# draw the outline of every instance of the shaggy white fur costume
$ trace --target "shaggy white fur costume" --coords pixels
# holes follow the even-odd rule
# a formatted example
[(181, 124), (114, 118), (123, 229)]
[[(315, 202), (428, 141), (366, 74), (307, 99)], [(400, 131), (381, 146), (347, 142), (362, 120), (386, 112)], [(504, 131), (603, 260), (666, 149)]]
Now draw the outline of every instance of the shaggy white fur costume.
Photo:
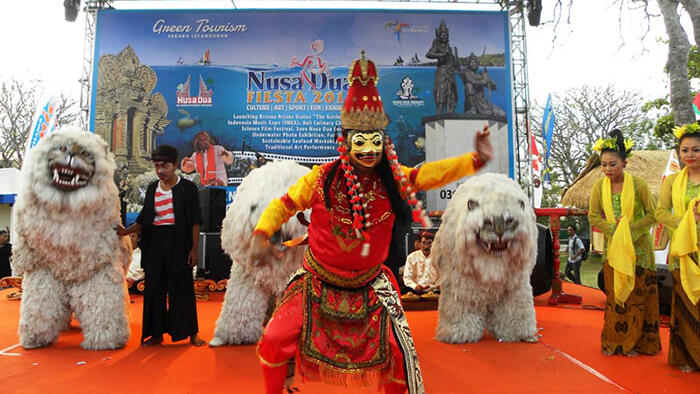
[[(254, 266), (249, 257), (249, 243), (258, 220), (269, 203), (275, 198), (281, 197), (296, 181), (307, 173), (309, 169), (292, 161), (276, 161), (255, 169), (246, 176), (237, 190), (233, 203), (229, 207), (222, 226), (221, 240), (222, 248), (230, 257), (233, 262), (222, 309), (216, 324), (215, 335), (209, 344), (213, 346), (256, 343), (262, 334), (263, 326), (271, 314), (278, 299), (282, 294), (291, 274), (300, 266), (303, 257), (304, 247), (293, 247), (286, 250), (283, 259), (264, 266)], [(293, 216), (280, 230), (279, 241), (293, 239), (303, 235), (307, 229)]]
[(487, 173), (469, 179), (456, 190), (444, 213), (441, 227), (436, 235), (431, 254), (440, 271), (441, 291), (439, 306), (439, 321), (436, 333), (436, 340), (451, 343), (475, 342), (481, 340), (485, 328), (501, 341), (521, 341), (536, 342), (536, 320), (530, 278), (536, 260), (537, 244), (537, 231), (534, 212), (526, 196), (517, 183), (503, 175)]
[[(26, 157), (22, 170), (22, 183), (13, 212), (13, 221), (17, 235), (13, 242), (13, 268), (15, 275), (24, 275), (19, 327), (20, 344), (26, 349), (46, 346), (56, 340), (60, 331), (68, 326), (72, 312), (80, 323), (84, 337), (82, 348), (95, 350), (120, 348), (125, 345), (130, 334), (127, 310), (128, 302), (124, 275), (132, 256), (128, 237), (120, 239), (114, 230), (120, 222), (118, 191), (113, 179), (115, 164), (105, 142), (97, 135), (75, 129), (62, 129), (43, 138)], [(94, 173), (85, 186), (71, 191), (59, 190), (52, 181), (59, 175), (50, 170), (50, 158), (66, 158), (71, 151), (81, 152), (80, 156), (94, 162)], [(72, 163), (74, 159), (67, 158), (65, 162)]]

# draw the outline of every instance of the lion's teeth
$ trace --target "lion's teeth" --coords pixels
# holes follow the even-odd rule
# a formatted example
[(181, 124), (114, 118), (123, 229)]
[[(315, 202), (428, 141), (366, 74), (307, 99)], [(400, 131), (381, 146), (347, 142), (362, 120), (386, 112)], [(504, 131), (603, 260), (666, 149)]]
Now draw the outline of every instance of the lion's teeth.
[(59, 176), (58, 171), (57, 169), (54, 169), (53, 174), (53, 181), (56, 182), (59, 180)]

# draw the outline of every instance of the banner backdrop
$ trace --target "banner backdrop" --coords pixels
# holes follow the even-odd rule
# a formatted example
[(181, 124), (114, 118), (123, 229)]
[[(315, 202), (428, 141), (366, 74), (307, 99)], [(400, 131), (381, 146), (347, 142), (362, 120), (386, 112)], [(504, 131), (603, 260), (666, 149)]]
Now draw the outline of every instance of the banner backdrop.
[[(249, 171), (267, 160), (289, 158), (308, 164), (328, 162), (336, 157), (335, 133), (339, 130), (339, 114), (347, 89), (347, 76), (349, 64), (360, 56), (361, 49), (379, 68), (378, 88), (391, 123), (386, 131), (396, 144), (400, 160), (404, 165), (416, 166), (425, 160), (425, 138), (421, 118), (437, 113), (432, 91), (437, 61), (425, 57), (436, 36), (436, 29), (443, 19), (449, 31), (449, 45), (458, 52), (462, 69), (471, 52), (478, 57), (480, 70), (486, 66), (496, 88), (488, 92), (493, 105), (504, 110), (508, 119), (509, 141), (513, 141), (511, 122), (511, 77), (507, 12), (411, 12), (327, 10), (281, 11), (128, 11), (100, 10), (98, 14), (90, 127), (105, 138), (119, 163), (123, 177), (135, 177), (149, 168), (150, 152), (158, 145), (167, 143), (177, 147), (183, 160), (182, 168), (198, 173), (202, 183), (210, 185), (236, 185)], [(457, 112), (464, 108), (464, 84), (457, 69), (455, 75), (459, 98)], [(497, 145), (496, 149), (516, 151), (511, 147)]]

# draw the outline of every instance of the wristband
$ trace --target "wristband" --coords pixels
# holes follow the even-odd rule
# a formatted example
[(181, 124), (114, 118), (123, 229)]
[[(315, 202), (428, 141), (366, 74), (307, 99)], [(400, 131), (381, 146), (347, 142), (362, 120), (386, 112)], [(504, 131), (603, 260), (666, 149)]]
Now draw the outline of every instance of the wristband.
[(474, 152), (472, 155), (472, 160), (474, 169), (477, 170), (484, 166), (486, 164), (479, 159), (479, 155), (478, 152)]

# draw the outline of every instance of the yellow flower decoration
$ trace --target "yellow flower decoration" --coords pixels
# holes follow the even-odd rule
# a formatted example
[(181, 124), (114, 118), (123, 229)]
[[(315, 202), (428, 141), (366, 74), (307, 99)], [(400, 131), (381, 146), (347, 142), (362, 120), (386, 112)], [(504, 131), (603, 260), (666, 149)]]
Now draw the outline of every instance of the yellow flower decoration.
[(700, 133), (700, 126), (696, 123), (692, 123), (681, 126), (678, 126), (674, 128), (673, 129), (673, 133), (676, 138), (680, 140), (685, 134), (689, 134)]
[[(618, 151), (619, 149), (617, 142), (615, 138), (599, 138), (593, 146), (592, 149), (600, 155), (602, 150), (606, 149)], [(631, 139), (627, 139), (624, 143), (626, 152), (629, 152), (634, 145), (634, 143)]]
[(673, 128), (673, 133), (676, 138), (680, 140), (683, 135), (684, 135), (686, 131), (685, 129), (685, 125), (683, 126), (677, 126)]
[(593, 146), (593, 150), (599, 154), (601, 153), (603, 149), (608, 149), (617, 150), (617, 146), (616, 141), (614, 138), (599, 138)]

